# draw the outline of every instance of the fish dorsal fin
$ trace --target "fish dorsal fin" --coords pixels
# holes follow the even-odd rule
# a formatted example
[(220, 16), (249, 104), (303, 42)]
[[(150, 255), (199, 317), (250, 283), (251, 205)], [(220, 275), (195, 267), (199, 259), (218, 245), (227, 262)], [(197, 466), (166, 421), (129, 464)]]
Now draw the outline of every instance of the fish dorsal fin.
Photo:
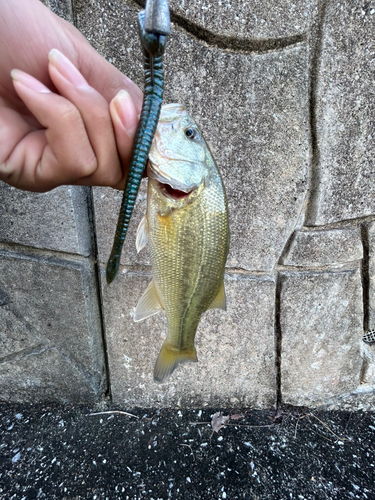
[(137, 230), (136, 241), (136, 248), (138, 253), (147, 245), (149, 232), (148, 231), (148, 223), (146, 213), (142, 218), (140, 222)]
[(210, 305), (208, 309), (211, 309), (218, 308), (223, 310), (226, 311), (226, 299), (224, 287), (224, 282), (222, 282), (219, 291), (217, 295), (213, 301)]
[(134, 321), (137, 322), (141, 321), (151, 316), (156, 314), (163, 309), (153, 280), (152, 280), (148, 286), (146, 290), (140, 299), (136, 307), (134, 317)]

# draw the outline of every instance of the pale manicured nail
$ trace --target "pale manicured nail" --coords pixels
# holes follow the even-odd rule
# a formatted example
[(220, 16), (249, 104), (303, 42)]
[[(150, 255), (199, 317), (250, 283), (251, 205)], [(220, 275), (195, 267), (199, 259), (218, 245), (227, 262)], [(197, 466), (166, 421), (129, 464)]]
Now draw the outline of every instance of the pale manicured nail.
[(134, 104), (129, 93), (125, 90), (120, 90), (113, 100), (113, 105), (116, 113), (123, 127), (130, 136), (134, 136), (137, 128), (136, 119), (136, 114)]
[(52, 49), (49, 53), (48, 57), (50, 62), (64, 78), (70, 82), (74, 86), (78, 88), (90, 88), (90, 87), (85, 79), (78, 70), (69, 59), (64, 56), (60, 51), (56, 49)]
[(11, 76), (14, 81), (18, 82), (32, 90), (36, 91), (40, 93), (51, 93), (51, 91), (44, 85), (36, 79), (30, 75), (22, 71), (14, 68), (11, 72)]

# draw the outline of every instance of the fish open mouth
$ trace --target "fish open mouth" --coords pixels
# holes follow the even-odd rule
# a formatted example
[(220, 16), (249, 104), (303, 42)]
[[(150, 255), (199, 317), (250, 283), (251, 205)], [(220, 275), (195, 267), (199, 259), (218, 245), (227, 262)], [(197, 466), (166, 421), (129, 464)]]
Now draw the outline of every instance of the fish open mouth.
[[(153, 164), (149, 158), (147, 170), (147, 173), (150, 178), (154, 179), (158, 182), (158, 186), (161, 193), (165, 196), (171, 199), (176, 201), (181, 200), (188, 197), (196, 188), (194, 187), (190, 189), (183, 184), (177, 181), (166, 176), (156, 168)], [(178, 186), (180, 189), (171, 185), (172, 183)]]
[(191, 192), (192, 191), (186, 192), (182, 191), (174, 188), (168, 184), (160, 183), (162, 182), (158, 181), (160, 190), (163, 194), (171, 198), (176, 200), (180, 200), (188, 196)]

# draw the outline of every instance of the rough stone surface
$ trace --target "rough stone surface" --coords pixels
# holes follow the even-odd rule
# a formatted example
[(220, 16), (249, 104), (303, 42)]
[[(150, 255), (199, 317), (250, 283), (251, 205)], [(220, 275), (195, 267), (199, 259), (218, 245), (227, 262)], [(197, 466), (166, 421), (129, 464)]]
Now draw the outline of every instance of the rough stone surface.
[[(365, 298), (365, 307), (367, 308), (367, 312), (365, 324), (365, 328), (371, 330), (375, 329), (375, 222), (373, 221), (366, 224), (363, 231), (366, 235), (365, 237), (368, 254), (367, 266), (365, 266), (364, 273), (368, 272), (368, 281), (366, 284), (368, 287), (368, 297)], [(362, 345), (364, 361), (362, 371), (362, 382), (370, 393), (372, 391), (374, 395), (365, 394), (365, 396), (360, 398), (360, 402), (364, 399), (363, 405), (372, 398), (372, 407), (375, 407), (375, 344), (370, 345), (363, 343)]]
[(209, 41), (213, 32), (221, 37), (238, 38), (248, 40), (259, 39), (265, 44), (266, 39), (282, 38), (305, 33), (309, 28), (316, 1), (299, 0), (291, 2), (290, 0), (268, 0), (261, 2), (244, 2), (240, 0), (222, 1), (215, 2), (204, 0), (171, 0), (170, 5), (172, 13), (179, 16), (190, 23), (185, 27), (193, 29), (196, 25), (201, 28), (200, 36), (205, 36)]
[(325, 410), (334, 411), (334, 410), (355, 411), (362, 411), (373, 412), (375, 407), (375, 386), (363, 383), (356, 390), (349, 393), (346, 393), (334, 398), (329, 399), (321, 408)]
[(374, 86), (375, 74), (374, 55), (375, 11), (373, 2), (354, 3), (348, 0), (337, 2), (328, 2), (324, 24), (321, 59), (319, 66), (317, 93), (317, 136), (320, 160), (318, 166), (320, 180), (314, 199), (316, 217), (313, 213), (310, 223), (320, 225), (341, 220), (354, 218), (375, 213), (375, 194), (374, 171), (375, 143), (374, 129), (375, 105), (375, 90)]
[(364, 343), (362, 347), (363, 351), (363, 356), (364, 360), (362, 372), (361, 377), (361, 381), (363, 385), (367, 385), (362, 389), (367, 390), (372, 390), (374, 393), (374, 400), (375, 398), (375, 345), (373, 344), (369, 345)]
[(133, 406), (187, 406), (194, 407), (219, 403), (231, 406), (246, 405), (254, 408), (273, 407), (276, 399), (273, 325), (274, 319), (274, 281), (268, 278), (251, 278), (239, 275), (228, 277), (225, 282), (227, 298), (227, 312), (212, 309), (203, 315), (197, 332), (196, 343), (199, 362), (179, 366), (169, 380), (163, 384), (153, 382), (153, 368), (166, 333), (166, 323), (164, 314), (156, 315), (140, 323), (134, 323), (132, 315), (137, 302), (151, 279), (150, 275), (140, 275), (124, 270), (108, 288), (105, 284), (103, 291), (109, 365), (111, 376), (112, 397), (114, 402)]
[(3, 247), (0, 251), (0, 322), (2, 326), (0, 334), (0, 399), (4, 401), (56, 401), (65, 402), (94, 401), (106, 390), (106, 380), (101, 333), (100, 314), (97, 306), (94, 273), (91, 265), (87, 262), (65, 261), (50, 255), (40, 256), (31, 250), (29, 254), (19, 254)]
[(359, 230), (355, 228), (345, 228), (343, 229), (330, 229), (315, 231), (297, 231), (294, 235), (287, 255), (282, 259), (282, 263), (291, 266), (311, 267), (318, 266), (328, 266), (362, 259), (363, 255), (363, 248)]
[(329, 399), (355, 390), (359, 385), (363, 360), (361, 354), (361, 339), (363, 331), (363, 317), (361, 279), (359, 271), (354, 269), (340, 272), (305, 273), (287, 274), (282, 276), (280, 302), (281, 303), (280, 322), (282, 342), (281, 351), (281, 385), (282, 399), (284, 403), (302, 406), (326, 404)]
[[(120, 210), (123, 193), (119, 191), (108, 188), (103, 187), (99, 188), (94, 188), (95, 224), (96, 230), (98, 251), (100, 262), (105, 263), (107, 262), (112, 248), (118, 216)], [(140, 220), (146, 212), (147, 182), (145, 178), (142, 182), (130, 223), (124, 245), (121, 257), (121, 264), (125, 265), (140, 264), (150, 264), (147, 248), (143, 249), (140, 253), (137, 253), (135, 244), (136, 238), (136, 233)]]
[(61, 17), (67, 21), (73, 23), (73, 17), (74, 19), (73, 10), (74, 0), (41, 0), (43, 4), (50, 8), (53, 12)]
[(46, 193), (36, 193), (20, 191), (0, 181), (0, 241), (17, 243), (23, 245), (38, 248), (78, 254), (88, 256), (92, 250), (92, 228), (89, 222), (88, 207), (87, 201), (88, 193), (86, 188), (73, 186), (63, 186)]
[(368, 247), (368, 284), (369, 288), (368, 299), (368, 325), (367, 325), (369, 329), (375, 329), (375, 221), (371, 221), (373, 222), (368, 223), (367, 228), (364, 230), (367, 231)]
[[(212, 48), (186, 34), (176, 27), (168, 43), (168, 50), (165, 58), (166, 74), (165, 102), (182, 102), (192, 114), (200, 125), (223, 175), (228, 196), (232, 239), (228, 265), (251, 270), (272, 270), (298, 220), (306, 193), (309, 152), (308, 135), (308, 58), (305, 44), (296, 44), (282, 50), (260, 54), (241, 54)], [(96, 47), (113, 62), (118, 63), (118, 58), (122, 59), (121, 67), (127, 75), (139, 83), (140, 55), (138, 39), (135, 30), (136, 11), (128, 1), (122, 9), (109, 7), (103, 12), (99, 7), (108, 5), (103, 1), (95, 2), (78, 13), (79, 26), (89, 38), (95, 34)], [(121, 21), (131, 28), (124, 31), (123, 25), (119, 25), (119, 14)], [(99, 242), (104, 238), (99, 234)]]

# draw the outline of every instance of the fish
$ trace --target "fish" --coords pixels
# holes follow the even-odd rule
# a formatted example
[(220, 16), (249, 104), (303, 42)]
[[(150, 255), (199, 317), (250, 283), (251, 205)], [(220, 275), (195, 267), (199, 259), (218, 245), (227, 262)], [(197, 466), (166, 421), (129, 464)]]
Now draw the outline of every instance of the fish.
[(198, 361), (194, 340), (201, 315), (209, 309), (216, 308), (226, 310), (226, 300), (224, 286), (224, 271), (229, 248), (229, 226), (227, 201), (223, 182), (212, 155), (199, 127), (181, 104), (169, 104), (163, 106), (149, 155), (147, 170), (148, 177), (147, 210), (138, 227), (136, 245), (138, 252), (147, 245), (152, 265), (153, 277), (151, 282), (137, 304), (134, 315), (134, 321), (141, 321), (164, 310), (167, 322), (167, 334), (154, 368), (154, 381), (161, 382), (166, 381), (179, 364)]

